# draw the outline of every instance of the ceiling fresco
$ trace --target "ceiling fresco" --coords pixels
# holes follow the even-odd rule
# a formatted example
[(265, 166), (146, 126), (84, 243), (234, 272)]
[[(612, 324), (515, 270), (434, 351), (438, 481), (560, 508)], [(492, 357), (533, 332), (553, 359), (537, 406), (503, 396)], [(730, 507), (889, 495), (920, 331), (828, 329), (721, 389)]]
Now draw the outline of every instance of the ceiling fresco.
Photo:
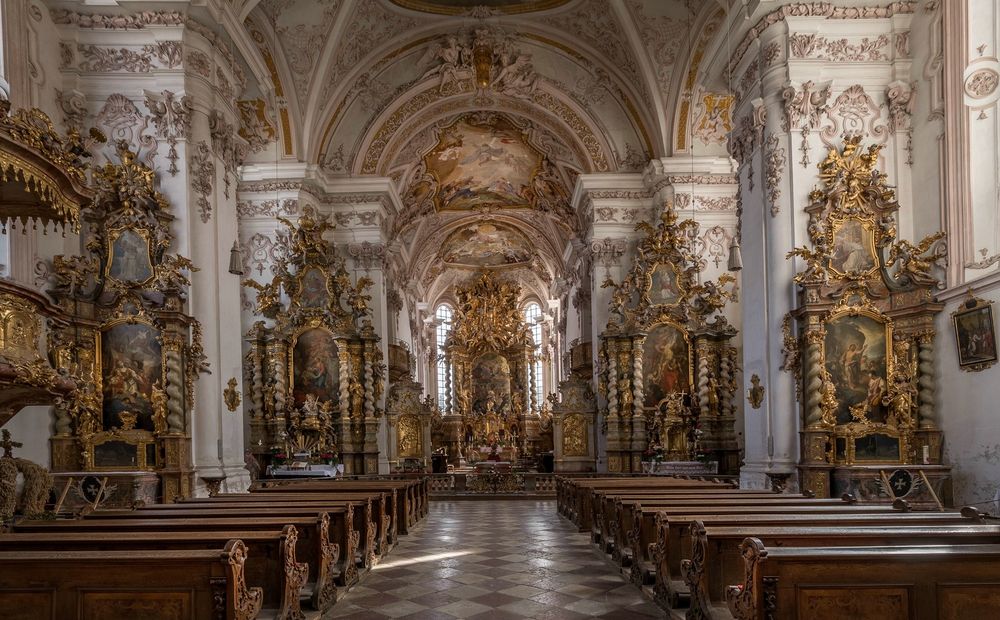
[(444, 15), (460, 15), (481, 7), (506, 14), (517, 14), (541, 11), (558, 7), (566, 4), (570, 0), (389, 0), (400, 7), (423, 12)]
[(463, 226), (449, 235), (442, 244), (439, 256), (446, 264), (463, 267), (480, 268), (507, 266), (527, 263), (531, 260), (533, 252), (529, 240), (520, 232), (511, 227), (492, 221), (481, 221)]
[(526, 132), (505, 115), (490, 113), (475, 113), (463, 116), (439, 130), (437, 144), (423, 157), (421, 174), (416, 175), (411, 194), (432, 195), (436, 211), (466, 211), (482, 207), (501, 208), (536, 208), (544, 210), (557, 210), (569, 197), (555, 169), (543, 153), (528, 142)]

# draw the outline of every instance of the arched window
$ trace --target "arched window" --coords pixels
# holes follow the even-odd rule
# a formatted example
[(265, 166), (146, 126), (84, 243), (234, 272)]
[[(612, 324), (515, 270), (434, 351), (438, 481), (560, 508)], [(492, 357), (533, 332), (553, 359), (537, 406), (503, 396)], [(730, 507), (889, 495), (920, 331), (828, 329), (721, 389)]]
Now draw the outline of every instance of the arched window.
[(524, 308), (524, 318), (531, 331), (536, 359), (529, 369), (529, 385), (533, 385), (532, 400), (532, 405), (535, 410), (541, 409), (544, 391), (541, 356), (542, 334), (542, 327), (541, 323), (542, 313), (540, 305), (535, 302), (530, 302)]
[(449, 368), (444, 353), (444, 347), (452, 328), (453, 310), (448, 304), (441, 304), (436, 309), (435, 316), (437, 324), (436, 329), (436, 347), (437, 351), (436, 376), (437, 403), (440, 411), (446, 412), (449, 404)]

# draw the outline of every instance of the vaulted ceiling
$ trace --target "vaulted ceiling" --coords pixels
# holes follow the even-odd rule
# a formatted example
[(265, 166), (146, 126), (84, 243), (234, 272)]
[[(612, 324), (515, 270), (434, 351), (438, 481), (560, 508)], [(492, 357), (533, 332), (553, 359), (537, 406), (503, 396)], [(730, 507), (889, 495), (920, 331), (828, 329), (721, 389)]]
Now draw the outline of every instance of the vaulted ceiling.
[[(696, 90), (695, 79), (704, 48), (724, 15), (719, 3), (671, 0), (231, 0), (271, 74), (274, 97), (268, 103), (278, 114), (285, 156), (316, 164), (329, 175), (375, 175), (392, 177), (405, 205), (391, 227), (397, 250), (427, 290), (447, 288), (448, 261), (424, 260), (443, 257), (442, 243), (463, 233), (481, 240), (469, 227), (489, 219), (491, 233), (528, 239), (532, 256), (511, 258), (509, 267), (534, 273), (540, 293), (561, 272), (564, 249), (580, 233), (581, 223), (567, 207), (578, 174), (640, 170), (652, 158), (686, 151), (693, 132), (702, 147), (723, 153), (725, 127), (718, 123), (700, 134), (688, 130), (704, 94)], [(519, 157), (535, 157), (533, 170), (505, 189), (490, 185), (490, 178), (463, 177), (462, 161), (501, 167)], [(442, 205), (457, 189), (452, 184), (468, 181), (478, 188), (479, 199), (449, 201), (453, 208)]]

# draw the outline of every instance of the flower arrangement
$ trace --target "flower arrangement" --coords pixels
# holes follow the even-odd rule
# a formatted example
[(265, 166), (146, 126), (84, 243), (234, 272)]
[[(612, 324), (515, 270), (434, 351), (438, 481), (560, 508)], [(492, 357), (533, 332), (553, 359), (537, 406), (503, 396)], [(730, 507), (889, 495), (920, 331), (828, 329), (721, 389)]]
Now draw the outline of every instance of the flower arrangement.
[(335, 465), (339, 463), (339, 458), (337, 453), (332, 451), (325, 451), (319, 455), (320, 461), (327, 465)]
[(662, 446), (658, 444), (654, 444), (647, 448), (647, 449), (644, 453), (644, 460), (656, 462), (662, 462), (664, 459), (664, 451)]
[(271, 450), (272, 464), (276, 466), (280, 466), (284, 465), (288, 461), (288, 457), (287, 453), (283, 450), (279, 448), (274, 448)]

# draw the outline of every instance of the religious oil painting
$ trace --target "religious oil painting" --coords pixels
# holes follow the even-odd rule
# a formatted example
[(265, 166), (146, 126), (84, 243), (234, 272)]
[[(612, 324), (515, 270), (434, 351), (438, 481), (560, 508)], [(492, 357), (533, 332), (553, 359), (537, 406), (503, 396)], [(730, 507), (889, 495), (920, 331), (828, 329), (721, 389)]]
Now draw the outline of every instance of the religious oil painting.
[(961, 308), (953, 314), (954, 323), (958, 345), (960, 367), (967, 369), (980, 369), (997, 362), (997, 351), (994, 319), (992, 309), (992, 303), (972, 298), (965, 302)]
[(521, 129), (501, 115), (466, 116), (449, 126), (441, 129), (437, 146), (425, 156), (426, 170), (436, 178), (438, 185), (436, 200), (438, 210), (466, 210), (485, 205), (496, 205), (510, 207), (530, 207), (533, 202), (533, 179), (542, 166), (543, 155), (527, 143)]
[(683, 332), (675, 326), (664, 323), (653, 328), (647, 336), (643, 346), (643, 362), (645, 407), (655, 407), (661, 400), (674, 393), (690, 393), (689, 347)]
[(833, 231), (833, 243), (830, 261), (830, 267), (840, 275), (861, 274), (867, 274), (873, 271), (877, 266), (874, 242), (874, 232), (870, 223), (855, 219), (850, 219), (838, 224)]
[(502, 411), (509, 405), (511, 372), (508, 360), (502, 355), (495, 353), (487, 353), (478, 357), (474, 363), (472, 373), (473, 411), (477, 413), (496, 413)]
[(656, 305), (672, 305), (677, 303), (681, 296), (681, 292), (678, 281), (678, 273), (672, 264), (666, 263), (658, 263), (650, 275), (651, 284), (648, 295), (651, 304)]
[(520, 264), (528, 262), (531, 258), (532, 253), (528, 239), (521, 232), (509, 227), (489, 222), (479, 222), (461, 228), (450, 234), (442, 245), (440, 254), (445, 263), (478, 268)]
[(339, 396), (339, 364), (338, 347), (332, 334), (325, 329), (313, 328), (302, 332), (296, 340), (293, 349), (293, 365), (292, 372), (293, 398), (295, 406), (301, 406), (309, 396), (314, 396), (320, 401), (336, 401)]
[(308, 308), (315, 308), (325, 306), (328, 296), (326, 275), (319, 269), (314, 267), (310, 267), (303, 274), (300, 280), (300, 286), (299, 303), (301, 307)]
[(108, 276), (122, 282), (141, 283), (148, 281), (154, 274), (151, 260), (149, 244), (143, 236), (130, 228), (111, 233), (111, 244), (106, 271)]
[(825, 341), (825, 363), (835, 386), (838, 405), (836, 415), (838, 424), (845, 424), (865, 419), (878, 423), (884, 423), (888, 414), (883, 403), (887, 387), (887, 361), (888, 331), (886, 325), (872, 317), (861, 314), (856, 316), (844, 315), (835, 318), (827, 323)]
[(122, 417), (130, 418), (132, 413), (135, 417), (135, 429), (154, 431), (152, 402), (150, 397), (154, 388), (162, 389), (162, 357), (158, 330), (143, 323), (120, 323), (102, 332), (101, 343), (103, 402), (103, 426), (106, 431), (122, 425)]

